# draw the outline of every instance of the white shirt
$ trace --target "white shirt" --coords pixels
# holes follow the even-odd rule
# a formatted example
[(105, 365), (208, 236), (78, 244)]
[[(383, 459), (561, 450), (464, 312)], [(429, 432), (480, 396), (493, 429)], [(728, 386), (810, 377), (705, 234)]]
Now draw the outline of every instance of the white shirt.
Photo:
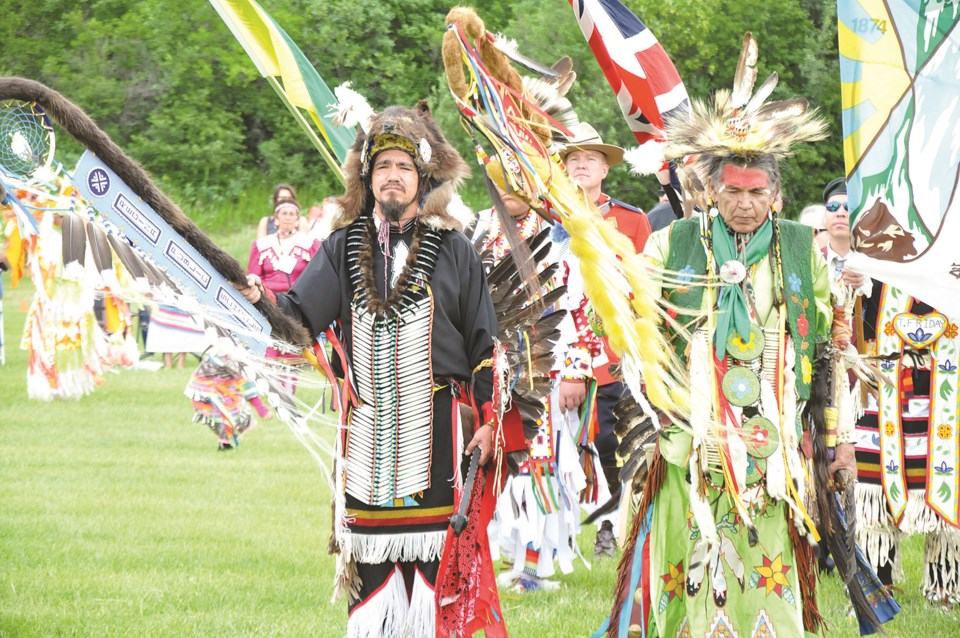
[[(842, 257), (832, 249), (832, 245), (828, 242), (826, 248), (826, 260), (828, 267), (828, 271), (833, 279), (839, 281), (845, 264), (853, 252), (851, 250), (846, 256)], [(872, 281), (869, 277), (865, 277), (864, 283), (853, 292), (859, 295), (869, 298), (872, 292)]]

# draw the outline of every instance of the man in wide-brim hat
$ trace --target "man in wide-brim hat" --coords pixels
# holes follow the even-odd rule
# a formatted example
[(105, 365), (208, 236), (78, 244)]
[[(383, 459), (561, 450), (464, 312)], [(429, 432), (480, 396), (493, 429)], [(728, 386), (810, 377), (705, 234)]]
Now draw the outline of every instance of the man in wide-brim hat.
[[(597, 382), (595, 411), (598, 428), (594, 444), (606, 480), (613, 494), (619, 489), (617, 450), (618, 438), (614, 432), (615, 418), (612, 407), (627, 394), (626, 385), (611, 373), (611, 367), (620, 360), (610, 347), (599, 316), (595, 313), (586, 297), (581, 294), (578, 298), (571, 294), (571, 311), (577, 331), (576, 341), (570, 344), (560, 386), (560, 406), (569, 410), (581, 408), (589, 394), (588, 383)], [(608, 174), (609, 168), (623, 161), (624, 149), (604, 142), (594, 128), (585, 122), (572, 127), (573, 138), (560, 152), (571, 180), (582, 189), (587, 201), (596, 205), (604, 217), (633, 242), (635, 251), (641, 253), (651, 230), (643, 211), (612, 198), (602, 192), (602, 183)], [(616, 511), (598, 520), (599, 528), (595, 544), (595, 556), (615, 556), (617, 551), (613, 525), (616, 516)], [(571, 267), (571, 277), (580, 277), (576, 267)], [(583, 408), (593, 415), (593, 406), (588, 405)], [(574, 285), (572, 290), (583, 289)]]

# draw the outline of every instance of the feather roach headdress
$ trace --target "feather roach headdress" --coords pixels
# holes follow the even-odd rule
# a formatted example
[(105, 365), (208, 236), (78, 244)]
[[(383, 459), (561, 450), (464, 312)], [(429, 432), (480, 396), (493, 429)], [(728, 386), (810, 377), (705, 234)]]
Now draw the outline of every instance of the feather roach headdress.
[(337, 200), (339, 210), (331, 223), (334, 229), (346, 226), (359, 217), (372, 212), (373, 198), (370, 189), (370, 168), (374, 157), (382, 151), (395, 149), (404, 151), (413, 157), (419, 172), (420, 219), (433, 228), (462, 230), (470, 220), (461, 218), (456, 188), (469, 174), (469, 168), (456, 150), (446, 139), (433, 118), (425, 100), (421, 100), (414, 109), (393, 105), (371, 118), (366, 132), (360, 132), (343, 165), (346, 183), (346, 193)]
[[(778, 160), (790, 155), (792, 146), (797, 143), (824, 139), (826, 135), (826, 124), (809, 105), (805, 99), (797, 98), (773, 102), (767, 102), (778, 82), (777, 72), (772, 73), (754, 93), (757, 71), (758, 48), (755, 38), (748, 32), (744, 38), (741, 54), (736, 71), (732, 90), (721, 89), (715, 92), (711, 103), (693, 99), (690, 111), (666, 121), (665, 159), (687, 160), (684, 166), (687, 171), (696, 170), (712, 157), (729, 157), (746, 161), (763, 156), (772, 156)], [(695, 175), (687, 183), (697, 190)]]

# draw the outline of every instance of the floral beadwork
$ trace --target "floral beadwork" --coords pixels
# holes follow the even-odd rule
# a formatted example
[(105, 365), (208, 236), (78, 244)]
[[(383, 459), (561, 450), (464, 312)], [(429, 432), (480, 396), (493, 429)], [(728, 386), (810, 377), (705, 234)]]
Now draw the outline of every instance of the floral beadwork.
[(799, 293), (801, 289), (802, 281), (800, 277), (792, 271), (788, 277), (788, 284), (792, 292)]
[(678, 271), (677, 278), (678, 282), (687, 283), (691, 282), (696, 271), (692, 266), (688, 264)]
[(767, 596), (774, 593), (781, 597), (793, 599), (793, 594), (790, 587), (790, 583), (786, 575), (792, 567), (783, 563), (782, 554), (778, 554), (773, 560), (763, 555), (763, 564), (756, 566), (750, 580), (750, 585), (759, 589), (764, 589)]

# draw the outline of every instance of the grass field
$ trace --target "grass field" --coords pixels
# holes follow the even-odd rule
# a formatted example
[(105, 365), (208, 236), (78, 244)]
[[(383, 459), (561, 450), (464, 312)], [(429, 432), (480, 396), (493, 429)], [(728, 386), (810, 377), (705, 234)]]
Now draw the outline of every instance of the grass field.
[[(280, 423), (270, 420), (249, 433), (238, 450), (221, 454), (209, 429), (191, 422), (192, 408), (182, 392), (192, 370), (126, 371), (106, 375), (104, 384), (93, 394), (77, 402), (38, 403), (25, 398), (25, 353), (19, 350), (19, 335), (32, 288), (28, 282), (15, 291), (5, 285), (4, 308), (8, 364), (0, 370), (0, 637), (304, 636), (331, 637), (344, 635), (346, 617), (343, 603), (331, 604), (333, 561), (326, 553), (331, 495), (320, 469)], [(562, 578), (560, 591), (522, 596), (504, 592), (502, 601), (511, 637), (581, 637), (591, 635), (608, 610), (615, 565), (606, 560)], [(960, 637), (960, 611), (934, 612), (919, 595), (921, 539), (906, 543), (906, 579), (900, 599), (905, 611), (889, 626), (888, 636), (917, 638)], [(847, 619), (841, 584), (831, 577), (821, 583), (821, 609), (834, 636), (857, 636), (856, 625)], [(244, 255), (249, 246), (245, 233), (224, 240), (233, 254)], [(591, 527), (581, 537), (588, 556), (594, 533)]]

